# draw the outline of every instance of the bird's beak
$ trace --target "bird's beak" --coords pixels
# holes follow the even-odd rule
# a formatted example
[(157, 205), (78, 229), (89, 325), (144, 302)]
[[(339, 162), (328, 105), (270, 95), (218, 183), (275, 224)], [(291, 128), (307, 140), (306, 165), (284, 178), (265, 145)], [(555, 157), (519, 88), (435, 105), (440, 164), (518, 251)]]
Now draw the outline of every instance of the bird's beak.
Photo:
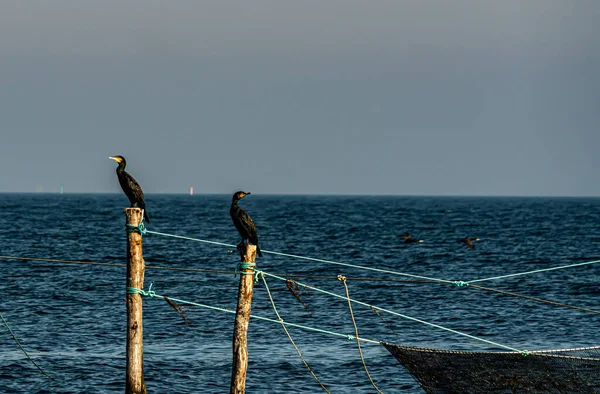
[(117, 161), (116, 160), (116, 158), (111, 156), (110, 158), (109, 156), (109, 159)]
[(252, 194), (250, 193), (252, 192), (248, 192), (244, 194), (249, 195)]

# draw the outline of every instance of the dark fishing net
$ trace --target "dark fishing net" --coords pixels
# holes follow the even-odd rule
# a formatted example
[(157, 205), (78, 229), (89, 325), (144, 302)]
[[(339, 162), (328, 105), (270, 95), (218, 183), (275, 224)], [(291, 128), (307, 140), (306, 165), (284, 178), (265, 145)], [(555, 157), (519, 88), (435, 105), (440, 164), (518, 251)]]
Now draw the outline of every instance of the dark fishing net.
[(600, 347), (529, 352), (527, 355), (515, 352), (468, 352), (418, 348), (381, 343), (408, 371), (418, 382), (426, 393), (559, 393), (596, 394), (600, 393)]

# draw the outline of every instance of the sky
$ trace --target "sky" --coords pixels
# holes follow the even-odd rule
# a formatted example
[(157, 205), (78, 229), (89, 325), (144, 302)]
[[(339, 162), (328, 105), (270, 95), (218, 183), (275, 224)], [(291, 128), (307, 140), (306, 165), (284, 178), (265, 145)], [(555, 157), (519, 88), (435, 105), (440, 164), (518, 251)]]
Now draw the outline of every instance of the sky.
[(193, 184), (196, 193), (229, 193), (242, 189), (257, 194), (304, 194), (542, 196), (600, 196), (600, 22), (600, 1), (508, 0), (491, 2), (476, 0), (370, 0), (225, 0), (205, 1), (105, 0), (96, 2), (6, 0), (0, 14), (0, 192), (57, 192), (62, 184), (65, 192), (94, 193), (120, 192), (110, 155), (125, 155), (128, 169), (147, 193), (186, 193)]

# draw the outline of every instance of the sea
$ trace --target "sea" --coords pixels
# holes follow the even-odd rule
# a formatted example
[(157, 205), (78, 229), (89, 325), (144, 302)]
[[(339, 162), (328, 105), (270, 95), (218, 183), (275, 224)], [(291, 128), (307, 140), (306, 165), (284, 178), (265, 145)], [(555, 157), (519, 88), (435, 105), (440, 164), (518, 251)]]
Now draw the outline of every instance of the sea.
[[(599, 314), (511, 295), (506, 292), (594, 310), (600, 310), (600, 265), (593, 263), (553, 270), (546, 269), (600, 260), (600, 198), (377, 196), (305, 196), (252, 194), (239, 203), (257, 223), (261, 249), (327, 261), (317, 261), (266, 253), (257, 259), (258, 270), (296, 281), (290, 283), (267, 275), (266, 282), (282, 320), (303, 327), (287, 327), (292, 338), (320, 382), (332, 393), (376, 393), (364, 368), (382, 393), (421, 393), (420, 386), (382, 345), (362, 341), (363, 363), (355, 340), (347, 339), (358, 331), (361, 338), (407, 346), (473, 351), (539, 350), (598, 346)], [(29, 355), (53, 380), (47, 378), (25, 355), (0, 321), (0, 393), (111, 393), (124, 391), (126, 326), (126, 234), (124, 209), (129, 203), (123, 194), (0, 194), (0, 313)], [(228, 214), (231, 195), (146, 195), (150, 231), (190, 238), (176, 238), (152, 233), (143, 236), (143, 255), (146, 262), (145, 285), (157, 294), (227, 310), (236, 309), (239, 275), (234, 274), (240, 257), (234, 247), (206, 243), (202, 240), (234, 245), (241, 242)], [(188, 323), (162, 297), (145, 297), (143, 303), (144, 374), (148, 393), (229, 393), (232, 358), (233, 313), (180, 303)], [(247, 393), (315, 393), (324, 392), (305, 366), (279, 322), (250, 319), (248, 335), (249, 361), (246, 387)], [(252, 314), (278, 320), (262, 279), (254, 287)], [(338, 275), (346, 276), (350, 298), (397, 313), (376, 312), (366, 305), (353, 304), (351, 315), (347, 301), (322, 291), (344, 296), (346, 290)], [(468, 236), (479, 239), (472, 250), (458, 240)], [(406, 232), (424, 242), (405, 244), (401, 235)], [(447, 283), (477, 281), (484, 289)]]

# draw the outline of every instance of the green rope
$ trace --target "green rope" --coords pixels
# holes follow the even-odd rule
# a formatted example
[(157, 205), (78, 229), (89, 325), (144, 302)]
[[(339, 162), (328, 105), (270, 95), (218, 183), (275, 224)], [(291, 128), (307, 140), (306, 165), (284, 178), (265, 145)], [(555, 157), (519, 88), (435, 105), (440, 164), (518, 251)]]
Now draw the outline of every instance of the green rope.
[[(354, 303), (376, 309), (400, 317), (433, 327), (440, 329), (483, 342), (502, 348), (521, 353), (528, 352), (517, 349), (481, 338), (432, 323), (416, 318), (402, 314), (393, 311), (378, 307), (337, 294), (298, 282), (296, 282), (298, 285), (326, 294), (349, 301), (354, 302)], [(285, 281), (285, 278), (275, 275), (267, 273), (263, 271), (263, 275), (269, 276), (281, 280)]]
[(254, 283), (257, 284), (261, 278), (264, 280), (264, 273), (260, 270), (255, 270), (255, 274), (256, 274), (254, 279)]
[(562, 269), (594, 264), (600, 263), (600, 260), (591, 261), (587, 262), (561, 266), (542, 269), (524, 272), (505, 275), (487, 278), (475, 280), (468, 281), (468, 283), (472, 283), (485, 281), (498, 279), (517, 276), (530, 274), (549, 271)]
[[(399, 272), (375, 268), (373, 267), (362, 266), (339, 262), (321, 259), (302, 256), (266, 250), (261, 250), (261, 252), (269, 254), (306, 260), (318, 262), (321, 262), (354, 268), (379, 272), (402, 276), (428, 280), (437, 282), (448, 283), (452, 283), (452, 281), (445, 280)], [(212, 241), (176, 235), (146, 230), (148, 234), (152, 234), (175, 238), (199, 242), (228, 247), (237, 247), (235, 245)]]
[[(308, 257), (260, 249), (264, 253), (306, 260), (326, 263), (350, 267), (360, 269), (396, 275), (409, 277), (443, 283), (454, 284), (458, 286), (468, 286), (468, 284), (478, 282), (515, 276), (524, 275), (548, 271), (580, 266), (600, 263), (600, 260), (593, 261), (562, 266), (512, 274), (488, 278), (469, 281), (453, 281), (417, 275), (394, 271), (387, 270), (364, 266), (356, 265), (328, 260)], [(230, 247), (236, 247), (236, 245), (183, 236), (146, 230), (147, 233), (152, 234), (205, 243), (215, 245)]]
[(40, 367), (29, 355), (15, 335), (9, 326), (7, 322), (4, 317), (0, 313), (0, 317), (14, 340), (25, 355), (37, 368), (39, 370), (47, 377), (52, 380), (56, 380), (53, 378)]
[[(273, 319), (255, 315), (251, 315), (251, 318), (259, 320), (266, 321), (298, 328), (330, 335), (334, 336), (343, 337), (349, 340), (356, 340), (358, 339), (350, 335), (343, 334), (316, 328), (302, 325)], [(232, 310), (184, 300), (171, 297), (168, 298), (178, 303), (191, 305), (213, 310), (234, 314), (237, 312)], [(141, 289), (128, 287), (128, 293), (132, 293), (139, 294), (143, 296), (158, 297), (164, 297), (159, 295), (152, 291), (145, 291)], [(359, 337), (358, 340), (365, 342), (379, 344), (382, 342)]]
[(141, 234), (142, 235), (146, 234), (148, 230), (146, 228), (144, 224), (143, 219), (138, 225), (126, 224), (126, 228), (128, 233), (132, 233), (137, 232)]
[(140, 289), (133, 287), (127, 287), (127, 294), (139, 294), (143, 296), (153, 297), (157, 296), (155, 292), (151, 290), (153, 285), (153, 283), (151, 283), (147, 292), (142, 289)]
[[(194, 238), (164, 233), (148, 230), (147, 231), (148, 234), (153, 234), (158, 235), (175, 238), (193, 241), (206, 243), (215, 245), (231, 247), (236, 248), (237, 246), (232, 244), (228, 244), (219, 242), (205, 240)], [(262, 248), (261, 251), (262, 253)]]
[[(354, 314), (347, 284), (346, 277), (340, 274), (337, 279), (342, 282), (345, 288), (346, 296), (350, 314), (356, 334), (358, 337), (359, 333)], [(361, 347), (360, 342), (357, 342), (357, 346), (359, 353), (361, 361), (365, 370), (366, 374), (372, 385), (379, 394), (384, 394), (378, 387), (372, 378), (368, 370)]]
[[(316, 381), (328, 394), (332, 394), (330, 392), (319, 379), (306, 360), (287, 329), (283, 323), (283, 319), (280, 315), (277, 309), (275, 304), (265, 277), (264, 275), (260, 275), (264, 284), (266, 290), (272, 306), (275, 313), (278, 319), (282, 325), (284, 331), (297, 352), (302, 361)], [(258, 272), (257, 276), (263, 272)]]
[[(236, 268), (235, 274), (246, 275), (253, 275), (255, 272), (256, 263), (254, 262), (239, 262), (237, 265), (237, 270)], [(250, 270), (248, 271), (242, 271), (244, 270)]]

